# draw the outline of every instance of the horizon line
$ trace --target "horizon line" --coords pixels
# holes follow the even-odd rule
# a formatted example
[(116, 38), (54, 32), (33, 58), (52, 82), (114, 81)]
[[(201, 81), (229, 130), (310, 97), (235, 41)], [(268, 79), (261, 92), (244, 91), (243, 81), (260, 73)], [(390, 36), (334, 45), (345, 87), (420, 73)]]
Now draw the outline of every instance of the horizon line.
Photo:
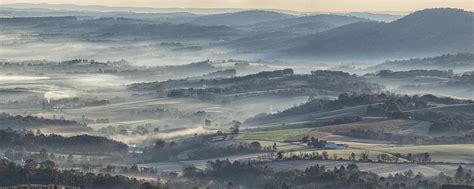
[[(122, 11), (126, 11), (140, 13), (152, 13), (154, 9), (155, 11), (164, 10), (180, 9), (197, 10), (230, 10), (231, 13), (233, 9), (235, 11), (258, 10), (277, 11), (286, 12), (290, 12), (302, 14), (317, 13), (364, 13), (383, 14), (404, 15), (412, 13), (418, 11), (427, 9), (446, 8), (458, 9), (463, 10), (467, 12), (474, 12), (474, 11), (456, 7), (428, 7), (411, 11), (397, 11), (393, 10), (379, 11), (380, 10), (374, 11), (369, 10), (349, 11), (340, 10), (332, 11), (304, 11), (287, 9), (275, 8), (256, 8), (222, 7), (181, 7), (177, 6), (173, 7), (165, 7), (143, 6), (118, 6), (110, 5), (88, 4), (81, 4), (59, 3), (4, 3), (0, 2), (0, 7), (16, 8), (21, 9), (41, 8), (55, 10), (79, 10), (81, 9), (67, 8), (56, 8), (53, 6), (71, 6), (84, 7), (85, 11), (107, 12)], [(121, 9), (126, 9), (124, 10), (87, 10), (87, 7), (91, 8), (96, 7), (96, 8)], [(20, 6), (23, 5), (29, 5), (52, 6), (50, 7), (14, 7), (16, 6)], [(134, 9), (144, 9), (143, 11), (133, 10)], [(150, 11), (145, 11), (147, 9)]]

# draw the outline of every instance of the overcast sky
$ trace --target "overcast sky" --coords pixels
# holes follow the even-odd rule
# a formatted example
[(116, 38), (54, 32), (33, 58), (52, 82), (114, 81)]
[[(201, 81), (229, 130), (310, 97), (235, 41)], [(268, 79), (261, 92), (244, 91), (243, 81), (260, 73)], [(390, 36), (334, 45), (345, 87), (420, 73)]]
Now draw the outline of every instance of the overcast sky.
[(474, 10), (474, 0), (33, 0), (0, 0), (0, 4), (23, 3), (33, 3), (69, 4), (88, 5), (121, 6), (130, 7), (144, 7), (167, 8), (233, 8), (256, 9), (280, 9), (311, 12), (340, 12), (365, 11), (380, 12), (378, 11), (409, 12), (425, 8), (444, 7), (460, 8), (472, 11)]

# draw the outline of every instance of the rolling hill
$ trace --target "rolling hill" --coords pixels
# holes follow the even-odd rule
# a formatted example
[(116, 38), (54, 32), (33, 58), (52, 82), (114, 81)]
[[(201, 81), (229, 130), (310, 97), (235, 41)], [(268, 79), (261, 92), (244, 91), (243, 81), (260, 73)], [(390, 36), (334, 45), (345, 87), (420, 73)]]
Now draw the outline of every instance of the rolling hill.
[(404, 15), (392, 14), (375, 13), (361, 12), (352, 12), (345, 15), (353, 16), (361, 18), (363, 18), (375, 21), (384, 22), (391, 22), (401, 18)]
[(448, 54), (434, 57), (420, 58), (404, 60), (392, 61), (388, 61), (384, 63), (368, 68), (368, 70), (402, 70), (423, 69), (437, 69), (446, 70), (450, 69), (457, 70), (461, 70), (465, 71), (474, 69), (474, 53), (458, 53), (456, 54)]
[(132, 19), (126, 18), (117, 18), (109, 17), (89, 19), (82, 19), (71, 16), (65, 17), (28, 17), (6, 18), (0, 18), (0, 28), (6, 32), (9, 31), (13, 32), (24, 31), (34, 34), (42, 35), (44, 37), (53, 36), (56, 38), (64, 37), (69, 39), (74, 38), (85, 40), (95, 40), (122, 39), (132, 38), (133, 39), (177, 39), (181, 38), (204, 39), (219, 39), (223, 37), (238, 36), (240, 33), (238, 29), (226, 26), (201, 26), (190, 24), (176, 24), (155, 22), (147, 20)]
[(322, 31), (326, 31), (334, 28), (353, 23), (357, 22), (366, 21), (370, 20), (352, 16), (345, 16), (326, 14), (319, 14), (317, 15), (305, 16), (285, 19), (263, 22), (252, 25), (246, 27), (258, 32), (265, 32), (274, 31), (289, 32), (299, 34), (314, 34)]
[(201, 25), (219, 25), (234, 26), (238, 26), (254, 24), (262, 22), (272, 21), (282, 19), (286, 19), (294, 17), (294, 16), (286, 14), (271, 11), (255, 10), (251, 10), (249, 11), (245, 11), (228, 13), (207, 15), (199, 17), (191, 21), (192, 24)]
[(265, 44), (260, 44), (259, 50), (263, 48), (269, 51), (276, 52), (271, 55), (283, 57), (287, 55), (291, 57), (304, 57), (335, 58), (340, 59), (353, 58), (357, 59), (366, 58), (397, 58), (403, 56), (423, 56), (430, 55), (463, 52), (474, 52), (474, 34), (473, 36), (474, 15), (472, 12), (468, 12), (458, 9), (440, 8), (438, 9), (427, 9), (415, 12), (400, 19), (389, 23), (371, 22), (359, 22), (343, 26), (330, 30), (324, 32), (287, 39), (277, 40), (270, 40)]

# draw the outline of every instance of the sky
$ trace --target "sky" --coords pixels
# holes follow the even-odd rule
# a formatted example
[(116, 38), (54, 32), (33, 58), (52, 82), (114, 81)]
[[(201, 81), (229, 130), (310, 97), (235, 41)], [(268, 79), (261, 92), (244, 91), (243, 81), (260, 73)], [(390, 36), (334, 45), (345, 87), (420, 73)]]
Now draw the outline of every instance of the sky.
[(0, 4), (25, 3), (33, 3), (67, 4), (88, 5), (119, 6), (122, 7), (143, 7), (166, 8), (232, 8), (255, 9), (279, 9), (308, 12), (355, 12), (359, 11), (380, 12), (411, 12), (417, 10), (428, 8), (443, 7), (459, 8), (471, 11), (474, 11), (474, 0), (37, 0), (33, 1), (29, 0), (0, 0)]

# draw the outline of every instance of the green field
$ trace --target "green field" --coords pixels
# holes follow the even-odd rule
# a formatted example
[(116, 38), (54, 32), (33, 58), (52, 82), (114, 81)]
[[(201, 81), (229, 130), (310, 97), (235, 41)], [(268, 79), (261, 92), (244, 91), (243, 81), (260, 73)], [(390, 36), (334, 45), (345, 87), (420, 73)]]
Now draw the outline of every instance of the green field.
[[(331, 150), (317, 150), (320, 154), (323, 151), (327, 151), (331, 158), (333, 154), (337, 154), (337, 156), (346, 159), (353, 151), (357, 158), (363, 152), (369, 152), (369, 158), (375, 160), (377, 155), (384, 153), (391, 154), (399, 153), (403, 155), (410, 153), (414, 154), (419, 153), (429, 153), (432, 158), (432, 161), (441, 162), (456, 162), (460, 161), (465, 162), (474, 162), (474, 144), (456, 144), (452, 145), (425, 145), (411, 146), (389, 147), (376, 147), (374, 148), (370, 147), (358, 149)], [(313, 152), (311, 150), (305, 152)]]
[[(320, 150), (308, 147), (303, 144), (295, 142), (294, 143), (284, 142), (289, 138), (309, 132), (311, 128), (304, 128), (300, 129), (286, 129), (282, 130), (260, 131), (255, 132), (245, 131), (239, 134), (234, 138), (235, 140), (250, 141), (258, 141), (264, 146), (271, 146), (275, 141), (279, 150), (290, 153), (298, 154), (299, 153), (311, 153), (315, 151), (321, 154), (324, 151), (328, 152), (329, 156), (333, 159), (333, 154), (337, 154), (337, 157), (347, 159), (354, 152), (359, 159), (360, 154), (368, 151), (370, 159), (375, 160), (378, 155), (383, 154), (387, 154), (389, 155), (397, 153), (404, 155), (410, 153), (414, 154), (427, 152), (431, 155), (432, 161), (441, 162), (474, 162), (474, 144), (433, 145), (411, 145), (403, 146), (391, 144), (367, 144), (361, 143), (361, 145), (357, 145), (350, 142), (348, 149), (336, 150)], [(340, 141), (339, 142), (344, 143), (344, 141)], [(402, 158), (400, 161), (404, 161)]]
[(289, 138), (308, 132), (312, 129), (310, 128), (302, 128), (300, 129), (290, 129), (278, 130), (266, 131), (262, 131), (250, 132), (252, 131), (244, 132), (244, 131), (239, 134), (235, 137), (235, 139), (240, 140), (265, 140), (282, 142)]

